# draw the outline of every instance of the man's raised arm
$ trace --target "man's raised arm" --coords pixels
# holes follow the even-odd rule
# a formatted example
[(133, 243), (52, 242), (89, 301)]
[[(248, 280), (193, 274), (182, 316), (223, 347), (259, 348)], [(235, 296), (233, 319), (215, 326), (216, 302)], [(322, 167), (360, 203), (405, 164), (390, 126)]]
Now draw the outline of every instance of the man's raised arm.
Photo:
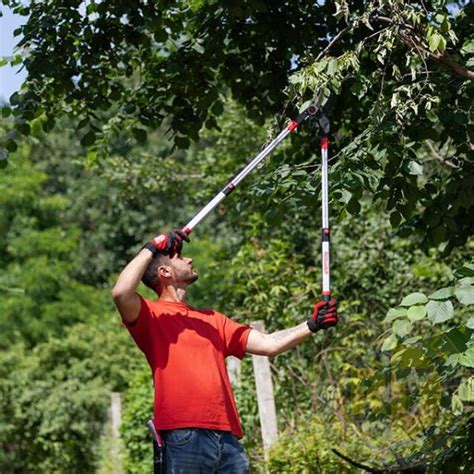
[(115, 285), (112, 291), (112, 296), (115, 304), (123, 319), (132, 324), (138, 317), (140, 310), (140, 299), (136, 292), (138, 286), (145, 271), (153, 258), (153, 254), (151, 250), (144, 248), (134, 257), (134, 259), (128, 263), (119, 276)]

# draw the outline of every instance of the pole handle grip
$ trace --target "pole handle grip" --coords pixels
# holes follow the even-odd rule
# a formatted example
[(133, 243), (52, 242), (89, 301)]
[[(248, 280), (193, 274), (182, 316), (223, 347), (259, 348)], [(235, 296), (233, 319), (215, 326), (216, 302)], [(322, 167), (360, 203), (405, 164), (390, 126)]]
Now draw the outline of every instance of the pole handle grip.
[(164, 443), (162, 438), (160, 434), (156, 429), (152, 420), (148, 420), (146, 424), (151, 433), (153, 439), (157, 444), (158, 447), (162, 447)]
[(329, 303), (331, 299), (331, 295), (330, 293), (326, 293), (322, 295), (322, 300), (328, 303)]

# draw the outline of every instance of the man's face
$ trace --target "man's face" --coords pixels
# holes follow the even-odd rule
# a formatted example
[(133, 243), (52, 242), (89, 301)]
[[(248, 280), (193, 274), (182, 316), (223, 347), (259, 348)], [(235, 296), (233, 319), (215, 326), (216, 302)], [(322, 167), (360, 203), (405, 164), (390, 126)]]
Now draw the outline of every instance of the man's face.
[(180, 255), (175, 254), (170, 260), (170, 265), (172, 269), (174, 275), (174, 280), (178, 283), (186, 283), (190, 284), (197, 280), (198, 276), (197, 272), (193, 269), (192, 264), (192, 259), (188, 257), (184, 257)]

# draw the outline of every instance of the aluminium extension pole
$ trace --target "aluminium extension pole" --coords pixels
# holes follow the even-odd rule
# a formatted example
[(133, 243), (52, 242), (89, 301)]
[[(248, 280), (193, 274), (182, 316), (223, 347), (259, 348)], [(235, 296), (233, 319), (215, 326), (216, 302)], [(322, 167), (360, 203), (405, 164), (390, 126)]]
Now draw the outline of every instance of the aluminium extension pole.
[(300, 124), (304, 122), (307, 118), (318, 116), (321, 112), (321, 108), (319, 102), (323, 94), (319, 94), (298, 117), (282, 130), (277, 137), (273, 140), (254, 158), (242, 169), (240, 173), (229, 182), (224, 189), (220, 192), (205, 206), (185, 225), (182, 230), (185, 234), (189, 235), (197, 224), (198, 224), (223, 200), (230, 194), (240, 182), (284, 140), (288, 134), (295, 131)]
[(322, 259), (322, 299), (327, 302), (331, 300), (330, 281), (330, 238), (329, 215), (328, 180), (328, 155), (329, 141), (330, 123), (326, 115), (326, 111), (332, 98), (332, 95), (322, 109), (319, 118), (319, 125), (321, 129), (320, 147), (321, 149), (321, 185), (322, 229), (321, 241)]
[(324, 301), (329, 302), (331, 298), (330, 283), (330, 239), (329, 216), (328, 191), (328, 152), (329, 140), (327, 134), (323, 134), (320, 141), (321, 149), (322, 165), (321, 169), (322, 191), (322, 270), (322, 296)]

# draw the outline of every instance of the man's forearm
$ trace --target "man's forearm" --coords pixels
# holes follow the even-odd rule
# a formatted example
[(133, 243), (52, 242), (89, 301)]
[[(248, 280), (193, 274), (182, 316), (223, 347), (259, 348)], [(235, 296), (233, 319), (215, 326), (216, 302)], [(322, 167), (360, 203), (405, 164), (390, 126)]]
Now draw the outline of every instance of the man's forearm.
[(309, 337), (312, 333), (309, 329), (307, 323), (305, 322), (294, 327), (272, 333), (273, 334), (268, 335), (272, 342), (273, 348), (272, 355), (276, 355), (281, 353), (294, 347), (301, 342)]
[(135, 293), (136, 290), (141, 280), (146, 269), (150, 263), (153, 257), (152, 252), (146, 249), (142, 249), (135, 257), (132, 261), (129, 262), (119, 276), (113, 290), (114, 299), (128, 294)]

